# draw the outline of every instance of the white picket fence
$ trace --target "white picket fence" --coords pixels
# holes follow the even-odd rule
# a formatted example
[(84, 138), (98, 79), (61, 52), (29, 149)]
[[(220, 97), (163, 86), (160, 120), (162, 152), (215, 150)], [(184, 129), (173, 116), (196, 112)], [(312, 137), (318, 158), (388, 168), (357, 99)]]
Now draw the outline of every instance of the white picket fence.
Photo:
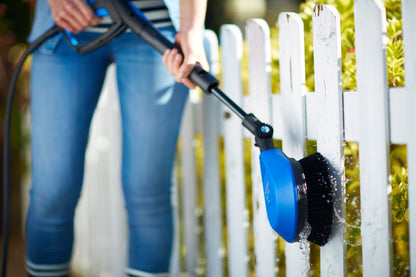
[[(274, 126), (276, 139), (282, 140), (283, 150), (288, 156), (300, 159), (305, 155), (305, 140), (316, 140), (318, 151), (328, 158), (337, 171), (340, 185), (337, 189), (336, 206), (340, 212), (334, 234), (329, 243), (320, 249), (320, 276), (347, 276), (345, 230), (342, 218), (345, 210), (344, 142), (351, 141), (359, 143), (360, 157), (362, 263), (364, 276), (392, 276), (392, 241), (390, 211), (389, 156), (389, 144), (406, 144), (408, 151), (408, 186), (410, 250), (410, 265), (412, 276), (416, 274), (416, 129), (411, 125), (416, 116), (416, 4), (414, 0), (402, 0), (405, 53), (406, 87), (388, 88), (386, 61), (386, 14), (381, 0), (356, 0), (355, 11), (357, 91), (342, 91), (341, 67), (340, 17), (332, 6), (318, 5), (313, 13), (313, 30), (315, 81), (315, 93), (305, 93), (305, 69), (303, 27), (300, 17), (293, 13), (282, 13), (279, 17), (280, 84), (281, 94), (271, 94), (270, 75), (271, 63), (269, 26), (260, 19), (248, 20), (245, 31), (249, 54), (249, 96), (243, 96), (240, 71), (243, 45), (241, 30), (235, 25), (224, 25), (221, 29), (222, 86), (227, 94), (246, 110)], [(259, 150), (252, 146), (252, 171), (253, 221), (249, 223), (248, 216), (243, 159), (243, 138), (253, 138), (242, 128), (240, 120), (226, 110), (214, 97), (204, 95), (202, 101), (188, 103), (183, 122), (180, 153), (181, 183), (173, 189), (176, 223), (176, 245), (172, 265), (172, 275), (200, 276), (249, 276), (249, 252), (247, 238), (249, 225), (254, 231), (255, 275), (261, 277), (276, 276), (278, 270), (276, 258), (276, 235), (269, 226), (266, 215), (258, 160)], [(74, 268), (86, 276), (124, 276), (126, 223), (120, 188), (120, 123), (114, 76), (114, 68), (110, 68), (104, 93), (95, 115), (87, 157), (86, 183), (77, 216), (77, 237), (74, 262)], [(286, 276), (307, 276), (310, 268), (309, 248), (295, 243), (285, 245)], [(194, 137), (201, 133), (204, 139), (203, 214), (199, 207)], [(222, 210), (219, 172), (218, 139), (224, 137), (226, 173), (226, 222), (222, 222)], [(218, 72), (218, 40), (212, 32), (208, 32), (212, 73)], [(201, 264), (200, 217), (202, 215), (206, 264)], [(180, 255), (186, 247), (186, 265), (180, 265)], [(227, 246), (223, 239), (223, 224), (227, 226)], [(224, 254), (228, 257), (228, 272), (224, 271)], [(184, 213), (178, 215), (179, 206)]]

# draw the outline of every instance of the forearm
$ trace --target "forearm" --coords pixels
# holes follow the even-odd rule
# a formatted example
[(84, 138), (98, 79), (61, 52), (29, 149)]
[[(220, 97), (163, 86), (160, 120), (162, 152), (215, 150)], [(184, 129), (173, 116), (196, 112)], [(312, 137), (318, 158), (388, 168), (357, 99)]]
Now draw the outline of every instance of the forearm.
[(180, 0), (180, 31), (192, 31), (190, 30), (198, 31), (202, 31), (204, 27), (205, 16), (206, 10), (207, 0)]
[(183, 83), (191, 88), (195, 88), (196, 86), (188, 77), (197, 62), (206, 70), (209, 70), (208, 62), (205, 55), (203, 41), (203, 33), (207, 0), (180, 0), (180, 29), (175, 37), (175, 41), (180, 50), (176, 49), (166, 51), (163, 56), (162, 59), (166, 67), (172, 76), (175, 76), (176, 80)]

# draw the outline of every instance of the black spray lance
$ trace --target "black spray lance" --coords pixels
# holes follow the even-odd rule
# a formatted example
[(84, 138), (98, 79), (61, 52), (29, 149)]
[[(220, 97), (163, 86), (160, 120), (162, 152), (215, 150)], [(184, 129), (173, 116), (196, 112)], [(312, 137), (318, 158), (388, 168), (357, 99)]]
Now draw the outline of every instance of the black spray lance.
[[(218, 86), (219, 82), (217, 78), (196, 64), (188, 77), (193, 82), (207, 94), (211, 94), (217, 98), (242, 120), (243, 126), (255, 136), (255, 145), (260, 148), (260, 161), (263, 187), (268, 218), (271, 227), (284, 239), (288, 242), (297, 242), (300, 238), (300, 234), (305, 230), (309, 230), (305, 235), (307, 240), (322, 246), (329, 240), (333, 224), (334, 183), (331, 179), (330, 166), (324, 157), (318, 153), (313, 154), (298, 161), (292, 158), (288, 158), (281, 150), (274, 147), (273, 140), (273, 127), (262, 122), (252, 114), (248, 114), (228, 97)], [(5, 276), (7, 255), (8, 213), (8, 188), (9, 184), (8, 173), (10, 121), (14, 90), (18, 75), (25, 58), (47, 39), (61, 33), (76, 51), (82, 54), (90, 52), (101, 47), (125, 31), (129, 29), (146, 42), (162, 55), (166, 50), (175, 48), (175, 45), (161, 34), (142, 13), (139, 9), (127, 0), (96, 0), (90, 2), (98, 17), (109, 16), (113, 22), (106, 32), (85, 45), (80, 45), (68, 31), (55, 26), (30, 45), (19, 64), (10, 87), (6, 114), (4, 154), (4, 187), (3, 258), (2, 276)]]

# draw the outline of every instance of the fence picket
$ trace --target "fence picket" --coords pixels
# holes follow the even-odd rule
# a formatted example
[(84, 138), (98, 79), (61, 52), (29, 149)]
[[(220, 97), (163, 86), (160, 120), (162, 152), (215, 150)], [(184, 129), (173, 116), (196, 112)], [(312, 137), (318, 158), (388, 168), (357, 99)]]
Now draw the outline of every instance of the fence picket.
[[(226, 110), (225, 109), (223, 118), (224, 122), (224, 141), (226, 173), (227, 221), (228, 255), (229, 277), (243, 277), (248, 276), (247, 231), (246, 201), (244, 168), (243, 141), (243, 133), (241, 121), (238, 117)], [(223, 84), (224, 90), (237, 104), (241, 105), (242, 99), (241, 64), (243, 44), (242, 35), (240, 29), (235, 25), (223, 25), (221, 28), (221, 48), (222, 52)]]
[(199, 253), (199, 249), (197, 229), (198, 225), (196, 215), (197, 207), (196, 198), (197, 194), (196, 181), (195, 154), (194, 153), (194, 136), (193, 105), (189, 100), (185, 107), (182, 125), (181, 129), (182, 147), (181, 155), (183, 172), (182, 196), (184, 231), (183, 229), (187, 252), (186, 253), (186, 267), (190, 276), (197, 276)]
[[(206, 268), (208, 277), (221, 277), (223, 274), (222, 259), (222, 235), (221, 208), (220, 193), (219, 170), (218, 162), (219, 158), (218, 153), (218, 129), (217, 125), (221, 123), (218, 119), (220, 102), (212, 96), (204, 94), (202, 102), (203, 119), (202, 124), (202, 132), (204, 140), (204, 173), (203, 180), (204, 202), (204, 234), (206, 249)], [(215, 69), (218, 68), (218, 41), (216, 35), (211, 31), (206, 31), (204, 43), (206, 45), (208, 61), (211, 69), (211, 73), (216, 74)]]
[(340, 23), (339, 15), (336, 9), (328, 5), (317, 5), (314, 10), (313, 17), (313, 34), (315, 70), (315, 88), (319, 103), (318, 119), (319, 125), (317, 145), (319, 152), (328, 159), (335, 170), (336, 187), (335, 206), (335, 212), (338, 216), (334, 223), (334, 230), (331, 238), (327, 244), (321, 248), (321, 276), (344, 276), (346, 273), (346, 253), (344, 229), (340, 223), (344, 217), (344, 177), (343, 138), (342, 94), (340, 58), (341, 60), (341, 46)]
[[(270, 85), (270, 64), (271, 60), (270, 47), (270, 32), (267, 23), (261, 19), (252, 19), (247, 22), (246, 31), (249, 54), (249, 89), (251, 99), (255, 99), (255, 103), (252, 103), (252, 112), (261, 120), (265, 122), (271, 122), (270, 99), (271, 90)], [(255, 236), (256, 274), (258, 276), (266, 277), (275, 275), (275, 241), (277, 237), (271, 228), (267, 218), (259, 161), (259, 150), (253, 146), (252, 157), (253, 203), (253, 225)]]
[(357, 89), (360, 96), (360, 117), (361, 121), (359, 147), (360, 145), (360, 175), (361, 197), (361, 225), (363, 268), (363, 275), (368, 276), (391, 276), (391, 239), (389, 190), (390, 186), (388, 181), (390, 172), (389, 161), (388, 95), (387, 90), (386, 43), (386, 19), (385, 10), (381, 1), (377, 0), (356, 0), (355, 7), (357, 82)]
[[(282, 120), (282, 125), (281, 127), (283, 152), (287, 155), (296, 159), (300, 159), (304, 157), (306, 151), (305, 146), (305, 139), (306, 135), (304, 94), (305, 90), (305, 61), (304, 46), (303, 23), (299, 15), (292, 13), (280, 13), (278, 20), (279, 31), (280, 73), (280, 79), (281, 99), (282, 105), (280, 105)], [(286, 257), (286, 276), (309, 276), (309, 255), (310, 249), (309, 244), (305, 242), (300, 243), (286, 243), (285, 247)], [(290, 266), (294, 264), (298, 266)]]
[(179, 224), (180, 220), (179, 211), (180, 211), (179, 207), (180, 203), (179, 200), (178, 177), (178, 173), (175, 169), (172, 175), (172, 185), (171, 194), (173, 212), (174, 228), (174, 234), (172, 250), (172, 254), (170, 262), (170, 270), (169, 272), (170, 276), (179, 276), (181, 271), (180, 250), (180, 226)]
[[(290, 13), (279, 14), (280, 76), (281, 94), (271, 96), (270, 80), (271, 60), (269, 27), (263, 19), (248, 20), (246, 27), (249, 56), (249, 96), (242, 96), (241, 67), (243, 42), (240, 29), (234, 25), (224, 25), (221, 29), (221, 42), (224, 91), (238, 104), (265, 122), (272, 122), (276, 129), (275, 138), (282, 139), (283, 151), (289, 156), (300, 160), (305, 154), (305, 138), (317, 141), (318, 150), (329, 160), (336, 173), (334, 177), (337, 181), (334, 231), (329, 242), (321, 250), (321, 276), (346, 276), (346, 244), (344, 230), (345, 191), (343, 141), (357, 141), (360, 147), (361, 224), (363, 276), (392, 276), (392, 264), (389, 148), (391, 143), (408, 144), (408, 189), (410, 273), (414, 275), (416, 270), (416, 129), (411, 125), (416, 117), (416, 50), (416, 37), (412, 35), (416, 25), (416, 1), (402, 0), (406, 84), (404, 88), (387, 88), (386, 45), (386, 21), (385, 10), (381, 0), (355, 0), (356, 63), (357, 67), (357, 91), (342, 91), (341, 80), (340, 23), (338, 13), (332, 6), (316, 5), (313, 15), (313, 28), (316, 93), (305, 93), (305, 77), (303, 24), (298, 14)], [(203, 261), (200, 256), (200, 236), (197, 177), (195, 153), (195, 135), (202, 133), (204, 140), (204, 173), (203, 177), (204, 217), (204, 243), (206, 251), (206, 276), (249, 277), (247, 229), (248, 222), (244, 171), (243, 138), (254, 137), (243, 129), (240, 120), (226, 109), (213, 97), (204, 95), (198, 103), (187, 102), (181, 132), (182, 187), (173, 188), (173, 204), (176, 211), (179, 204), (183, 215), (175, 214), (176, 223), (183, 219), (184, 242), (186, 249), (186, 270), (189, 277), (203, 274)], [(110, 66), (91, 132), (93, 142), (89, 144), (86, 159), (85, 183), (76, 218), (76, 237), (73, 264), (74, 272), (84, 275), (123, 275), (126, 259), (126, 221), (120, 182), (121, 137), (119, 113), (116, 97), (115, 67)], [(253, 222), (256, 277), (276, 276), (276, 234), (270, 227), (266, 213), (257, 148), (252, 146), (251, 176), (253, 181)], [(228, 272), (224, 273), (221, 202), (218, 157), (218, 137), (224, 134), (226, 177), (226, 198), (228, 254)], [(286, 244), (286, 276), (309, 276), (309, 247), (301, 249), (298, 243)], [(214, 33), (208, 30), (206, 43), (212, 73), (218, 73), (218, 42)], [(181, 276), (178, 241), (180, 233), (175, 225), (176, 238), (171, 275)], [(178, 203), (178, 193), (182, 193), (182, 203)], [(90, 218), (94, 218), (94, 225), (90, 224)], [(110, 219), (101, 217), (107, 213)]]
[(408, 111), (407, 118), (409, 119), (407, 127), (409, 131), (408, 134), (409, 138), (408, 145), (408, 199), (409, 221), (409, 240), (410, 264), (412, 276), (416, 275), (416, 129), (412, 125), (416, 116), (416, 111), (415, 107), (416, 99), (416, 52), (415, 54), (416, 44), (415, 30), (416, 24), (416, 2), (412, 0), (402, 0), (402, 14), (403, 36), (405, 52), (404, 51), (405, 65), (405, 84), (406, 92), (409, 96), (408, 105), (407, 103)]

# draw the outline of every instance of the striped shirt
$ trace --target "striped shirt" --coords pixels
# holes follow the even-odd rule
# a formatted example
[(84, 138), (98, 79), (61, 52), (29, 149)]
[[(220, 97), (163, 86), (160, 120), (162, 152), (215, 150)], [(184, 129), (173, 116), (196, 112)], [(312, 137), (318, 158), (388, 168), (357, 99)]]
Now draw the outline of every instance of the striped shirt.
[[(179, 0), (133, 0), (134, 4), (144, 11), (144, 13), (150, 20), (156, 24), (156, 27), (170, 26), (172, 23), (177, 30), (180, 26), (179, 19), (180, 9), (179, 4)], [(55, 24), (51, 14), (50, 6), (46, 0), (37, 0), (34, 20), (28, 41), (32, 42)], [(97, 27), (91, 29), (94, 31), (106, 31), (104, 26), (99, 29)], [(111, 24), (110, 19), (104, 19), (103, 24)], [(60, 40), (56, 39), (55, 44)]]
[[(148, 20), (151, 21), (155, 28), (160, 28), (170, 26), (172, 26), (172, 22), (170, 18), (168, 10), (163, 0), (132, 0), (131, 2), (139, 9), (140, 9)], [(88, 28), (86, 31), (93, 32), (105, 32), (112, 23), (111, 18), (107, 16), (102, 18), (101, 22), (96, 26)]]

